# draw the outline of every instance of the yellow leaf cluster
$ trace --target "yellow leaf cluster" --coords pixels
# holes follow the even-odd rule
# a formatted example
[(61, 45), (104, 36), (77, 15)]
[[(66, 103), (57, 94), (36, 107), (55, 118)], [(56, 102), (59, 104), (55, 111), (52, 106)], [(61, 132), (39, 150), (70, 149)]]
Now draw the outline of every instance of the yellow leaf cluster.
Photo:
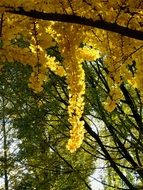
[(108, 112), (112, 112), (116, 107), (116, 105), (123, 97), (119, 87), (118, 86), (115, 86), (111, 87), (109, 96), (107, 98), (106, 102), (104, 102), (104, 107)]
[(88, 61), (96, 60), (97, 59), (101, 57), (99, 51), (100, 50), (96, 50), (92, 48), (85, 46), (83, 48), (79, 48), (77, 51), (77, 55), (80, 60), (81, 57), (81, 61), (87, 60)]

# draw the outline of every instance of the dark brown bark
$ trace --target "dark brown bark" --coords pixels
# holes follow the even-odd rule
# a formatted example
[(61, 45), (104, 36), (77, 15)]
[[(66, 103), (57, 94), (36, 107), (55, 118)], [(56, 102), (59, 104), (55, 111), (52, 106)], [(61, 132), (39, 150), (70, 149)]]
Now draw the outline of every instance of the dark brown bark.
[(50, 21), (56, 21), (70, 23), (78, 24), (88, 26), (105, 30), (117, 33), (123, 36), (124, 36), (140, 40), (143, 40), (143, 31), (141, 31), (130, 29), (127, 27), (121, 26), (115, 23), (110, 23), (105, 21), (101, 19), (94, 21), (91, 19), (87, 19), (87, 18), (74, 15), (61, 14), (55, 13), (45, 13), (33, 10), (29, 11), (26, 11), (21, 7), (15, 9), (11, 7), (7, 7), (7, 12), (11, 12), (10, 13), (22, 15), (34, 18), (39, 19)]

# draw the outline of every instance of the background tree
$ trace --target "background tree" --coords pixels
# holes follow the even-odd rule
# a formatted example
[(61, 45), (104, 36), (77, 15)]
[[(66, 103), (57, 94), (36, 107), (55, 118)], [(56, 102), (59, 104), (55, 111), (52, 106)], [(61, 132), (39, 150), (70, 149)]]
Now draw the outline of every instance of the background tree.
[[(77, 155), (71, 156), (64, 147), (66, 143), (68, 136), (69, 125), (65, 119), (63, 119), (63, 115), (66, 115), (67, 100), (66, 96), (67, 94), (65, 84), (61, 86), (62, 81), (59, 81), (59, 78), (52, 73), (50, 75), (51, 80), (46, 84), (45, 89), (41, 94), (36, 94), (27, 87), (27, 82), (30, 72), (30, 68), (16, 63), (5, 64), (2, 70), (1, 77), (1, 84), (2, 88), (1, 93), (1, 97), (3, 96), (8, 103), (1, 107), (5, 110), (5, 118), (9, 117), (12, 132), (8, 131), (10, 134), (9, 140), (13, 142), (13, 146), (7, 143), (5, 146), (10, 146), (10, 151), (12, 151), (11, 157), (4, 154), (4, 166), (1, 173), (5, 172), (5, 183), (6, 181), (5, 189), (17, 189), (15, 190), (24, 189), (46, 189), (44, 188), (53, 189), (90, 189), (89, 178), (88, 178), (93, 171), (94, 166), (92, 156), (83, 150), (78, 151)], [(7, 137), (4, 132), (1, 137), (4, 138), (4, 142)], [(3, 149), (7, 152), (9, 147)], [(50, 88), (50, 92), (46, 90)], [(3, 88), (7, 89), (4, 92)], [(6, 163), (8, 168), (5, 168)]]
[[(88, 84), (90, 95), (88, 92), (88, 100), (90, 103), (92, 110), (93, 111), (87, 115), (92, 115), (92, 118), (97, 118), (92, 121), (101, 121), (101, 127), (96, 123), (91, 124), (96, 126), (96, 131), (92, 131), (86, 122), (85, 126), (87, 130), (97, 142), (105, 156), (105, 160), (109, 161), (104, 163), (106, 163), (107, 170), (107, 175), (104, 182), (105, 184), (109, 184), (116, 188), (117, 187), (123, 189), (125, 183), (131, 182), (133, 184), (129, 187), (136, 190), (135, 185), (140, 189), (142, 188), (142, 154), (142, 143), (140, 135), (142, 135), (140, 129), (142, 125), (138, 123), (142, 116), (141, 112), (139, 111), (142, 106), (140, 99), (140, 95), (137, 89), (130, 88), (128, 84), (124, 85), (123, 82), (120, 87), (125, 98), (117, 104), (117, 108), (111, 113), (107, 112), (105, 108), (103, 107), (102, 102), (104, 100), (104, 96), (107, 96), (109, 89), (107, 81), (105, 74), (106, 73), (106, 69), (102, 63), (101, 58), (99, 61), (95, 62), (88, 63), (87, 69)], [(92, 98), (94, 94), (96, 98)], [(111, 166), (113, 169), (112, 171)], [(114, 174), (112, 173), (117, 172)]]

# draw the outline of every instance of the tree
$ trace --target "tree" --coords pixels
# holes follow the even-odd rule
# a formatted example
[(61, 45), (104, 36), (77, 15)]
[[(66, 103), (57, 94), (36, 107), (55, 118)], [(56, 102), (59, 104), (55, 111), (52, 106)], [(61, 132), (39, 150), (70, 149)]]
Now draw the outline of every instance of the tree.
[[(13, 173), (17, 168), (15, 161), (17, 150), (16, 143), (17, 141), (16, 134), (18, 132), (14, 131), (14, 130), (12, 126), (12, 121), (14, 117), (15, 108), (13, 106), (13, 99), (11, 92), (12, 92), (12, 88), (8, 89), (7, 87), (9, 86), (9, 80), (6, 74), (4, 79), (2, 75), (0, 75), (0, 121), (1, 125), (0, 132), (0, 150), (1, 148), (0, 155), (0, 165), (1, 169), (0, 172), (1, 184), (0, 189), (10, 190), (11, 178), (11, 173)], [(10, 96), (12, 98), (9, 98), (9, 94)], [(1, 182), (3, 181), (4, 183)]]
[[(131, 189), (136, 189), (134, 186), (138, 187), (137, 189), (142, 189), (142, 142), (141, 137), (142, 133), (140, 131), (141, 124), (138, 123), (141, 116), (138, 110), (141, 108), (142, 104), (140, 100), (140, 96), (137, 89), (130, 88), (130, 86), (121, 84), (120, 88), (121, 88), (124, 95), (124, 99), (117, 104), (117, 108), (111, 113), (107, 112), (105, 108), (103, 107), (102, 102), (104, 98), (108, 93), (109, 88), (108, 84), (106, 80), (106, 75), (104, 75), (104, 70), (106, 73), (102, 60), (98, 60), (97, 62), (92, 62), (85, 67), (88, 68), (86, 76), (87, 76), (89, 93), (87, 94), (88, 102), (89, 102), (87, 110), (92, 110), (87, 114), (95, 118), (93, 124), (97, 131), (93, 131), (90, 127), (90, 124), (87, 122), (85, 126), (87, 130), (96, 141), (101, 151), (99, 157), (102, 161), (104, 157), (105, 166), (104, 170), (107, 171), (106, 176), (102, 183), (106, 185), (109, 189), (113, 188), (117, 188), (124, 189), (124, 183), (128, 184)], [(99, 127), (96, 121), (103, 121)], [(97, 97), (93, 99), (93, 95)], [(88, 109), (90, 105), (92, 109)]]
[[(44, 85), (47, 79), (47, 71), (49, 69), (66, 81), (68, 86), (68, 94), (69, 98), (68, 109), (69, 118), (68, 120), (72, 127), (70, 134), (70, 138), (66, 147), (72, 152), (76, 151), (81, 145), (83, 141), (85, 132), (84, 127), (89, 134), (95, 139), (104, 155), (119, 177), (131, 189), (136, 189), (135, 184), (124, 173), (113, 158), (103, 139), (94, 131), (84, 117), (85, 74), (81, 63), (85, 61), (94, 61), (102, 56), (103, 61), (95, 62), (100, 68), (94, 68), (94, 72), (98, 75), (97, 81), (101, 82), (100, 88), (96, 88), (97, 83), (93, 77), (89, 77), (90, 81), (88, 85), (95, 88), (95, 99), (90, 106), (106, 126), (102, 133), (109, 133), (112, 147), (115, 146), (119, 156), (121, 155), (130, 168), (142, 178), (142, 167), (141, 156), (142, 144), (140, 141), (142, 134), (142, 96), (143, 98), (142, 85), (143, 80), (142, 73), (142, 50), (143, 46), (142, 39), (143, 34), (142, 23), (142, 19), (143, 13), (141, 0), (133, 1), (128, 0), (124, 1), (120, 0), (116, 1), (89, 1), (85, 0), (79, 1), (54, 0), (48, 1), (24, 1), (14, 2), (3, 0), (0, 2), (1, 12), (1, 61), (3, 66), (6, 61), (11, 62), (15, 61), (30, 65), (32, 72), (29, 81), (29, 86), (35, 93), (42, 92)], [(58, 48), (59, 61), (56, 56), (48, 55), (48, 50), (51, 48)], [(124, 126), (122, 133), (117, 127)], [(133, 146), (134, 148), (129, 150), (128, 146)], [(124, 122), (127, 118), (127, 124)]]
[[(64, 113), (66, 113), (66, 105), (61, 102), (63, 95), (61, 87), (57, 77), (52, 72), (49, 77), (54, 79), (45, 85), (45, 90), (40, 94), (36, 94), (27, 87), (27, 82), (30, 72), (30, 67), (15, 63), (8, 63), (2, 68), (2, 72), (0, 76), (0, 83), (2, 87), (0, 94), (8, 103), (1, 107), (5, 112), (5, 118), (9, 119), (11, 125), (8, 125), (7, 133), (1, 134), (2, 138), (6, 139), (9, 137), (9, 141), (13, 141), (14, 147), (9, 143), (4, 144), (5, 148), (4, 149), (4, 153), (8, 153), (12, 151), (11, 155), (4, 154), (4, 167), (1, 168), (3, 174), (5, 171), (5, 180), (6, 182), (5, 189), (13, 189), (18, 190), (24, 189), (26, 190), (31, 189), (44, 190), (47, 188), (52, 190), (57, 189), (90, 189), (88, 176), (93, 172), (93, 157), (83, 150), (78, 151), (77, 155), (70, 156), (64, 147), (68, 137), (67, 131), (69, 126), (66, 120), (62, 118)], [(49, 92), (46, 90), (50, 87), (51, 91)], [(67, 104), (67, 100), (63, 99), (65, 104)], [(59, 129), (56, 132), (55, 128)], [(6, 89), (4, 92), (2, 88)], [(67, 128), (66, 131), (62, 129)], [(3, 127), (5, 129), (4, 124)]]

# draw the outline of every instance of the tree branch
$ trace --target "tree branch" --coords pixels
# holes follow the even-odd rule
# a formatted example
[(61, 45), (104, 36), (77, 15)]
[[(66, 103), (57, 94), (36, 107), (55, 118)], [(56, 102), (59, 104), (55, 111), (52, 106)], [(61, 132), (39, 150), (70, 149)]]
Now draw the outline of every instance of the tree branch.
[(34, 10), (28, 11), (25, 10), (21, 7), (14, 9), (16, 8), (10, 7), (6, 7), (6, 12), (7, 12), (15, 14), (22, 15), (30, 17), (37, 19), (40, 19), (50, 21), (56, 21), (69, 23), (85, 25), (86, 26), (90, 26), (92, 27), (101, 29), (117, 33), (124, 36), (140, 40), (143, 40), (143, 31), (141, 31), (130, 29), (127, 27), (121, 26), (115, 23), (110, 23), (103, 20), (98, 20), (94, 21), (94, 20), (83, 17), (82, 17), (75, 15), (71, 15), (55, 13), (45, 13)]
[(99, 145), (101, 149), (105, 155), (105, 157), (109, 162), (111, 166), (116, 172), (125, 183), (129, 188), (130, 190), (134, 190), (136, 189), (130, 182), (126, 177), (120, 170), (117, 166), (116, 164), (106, 149), (103, 144), (99, 137), (90, 127), (86, 121), (85, 122), (85, 128), (88, 133), (94, 138)]

